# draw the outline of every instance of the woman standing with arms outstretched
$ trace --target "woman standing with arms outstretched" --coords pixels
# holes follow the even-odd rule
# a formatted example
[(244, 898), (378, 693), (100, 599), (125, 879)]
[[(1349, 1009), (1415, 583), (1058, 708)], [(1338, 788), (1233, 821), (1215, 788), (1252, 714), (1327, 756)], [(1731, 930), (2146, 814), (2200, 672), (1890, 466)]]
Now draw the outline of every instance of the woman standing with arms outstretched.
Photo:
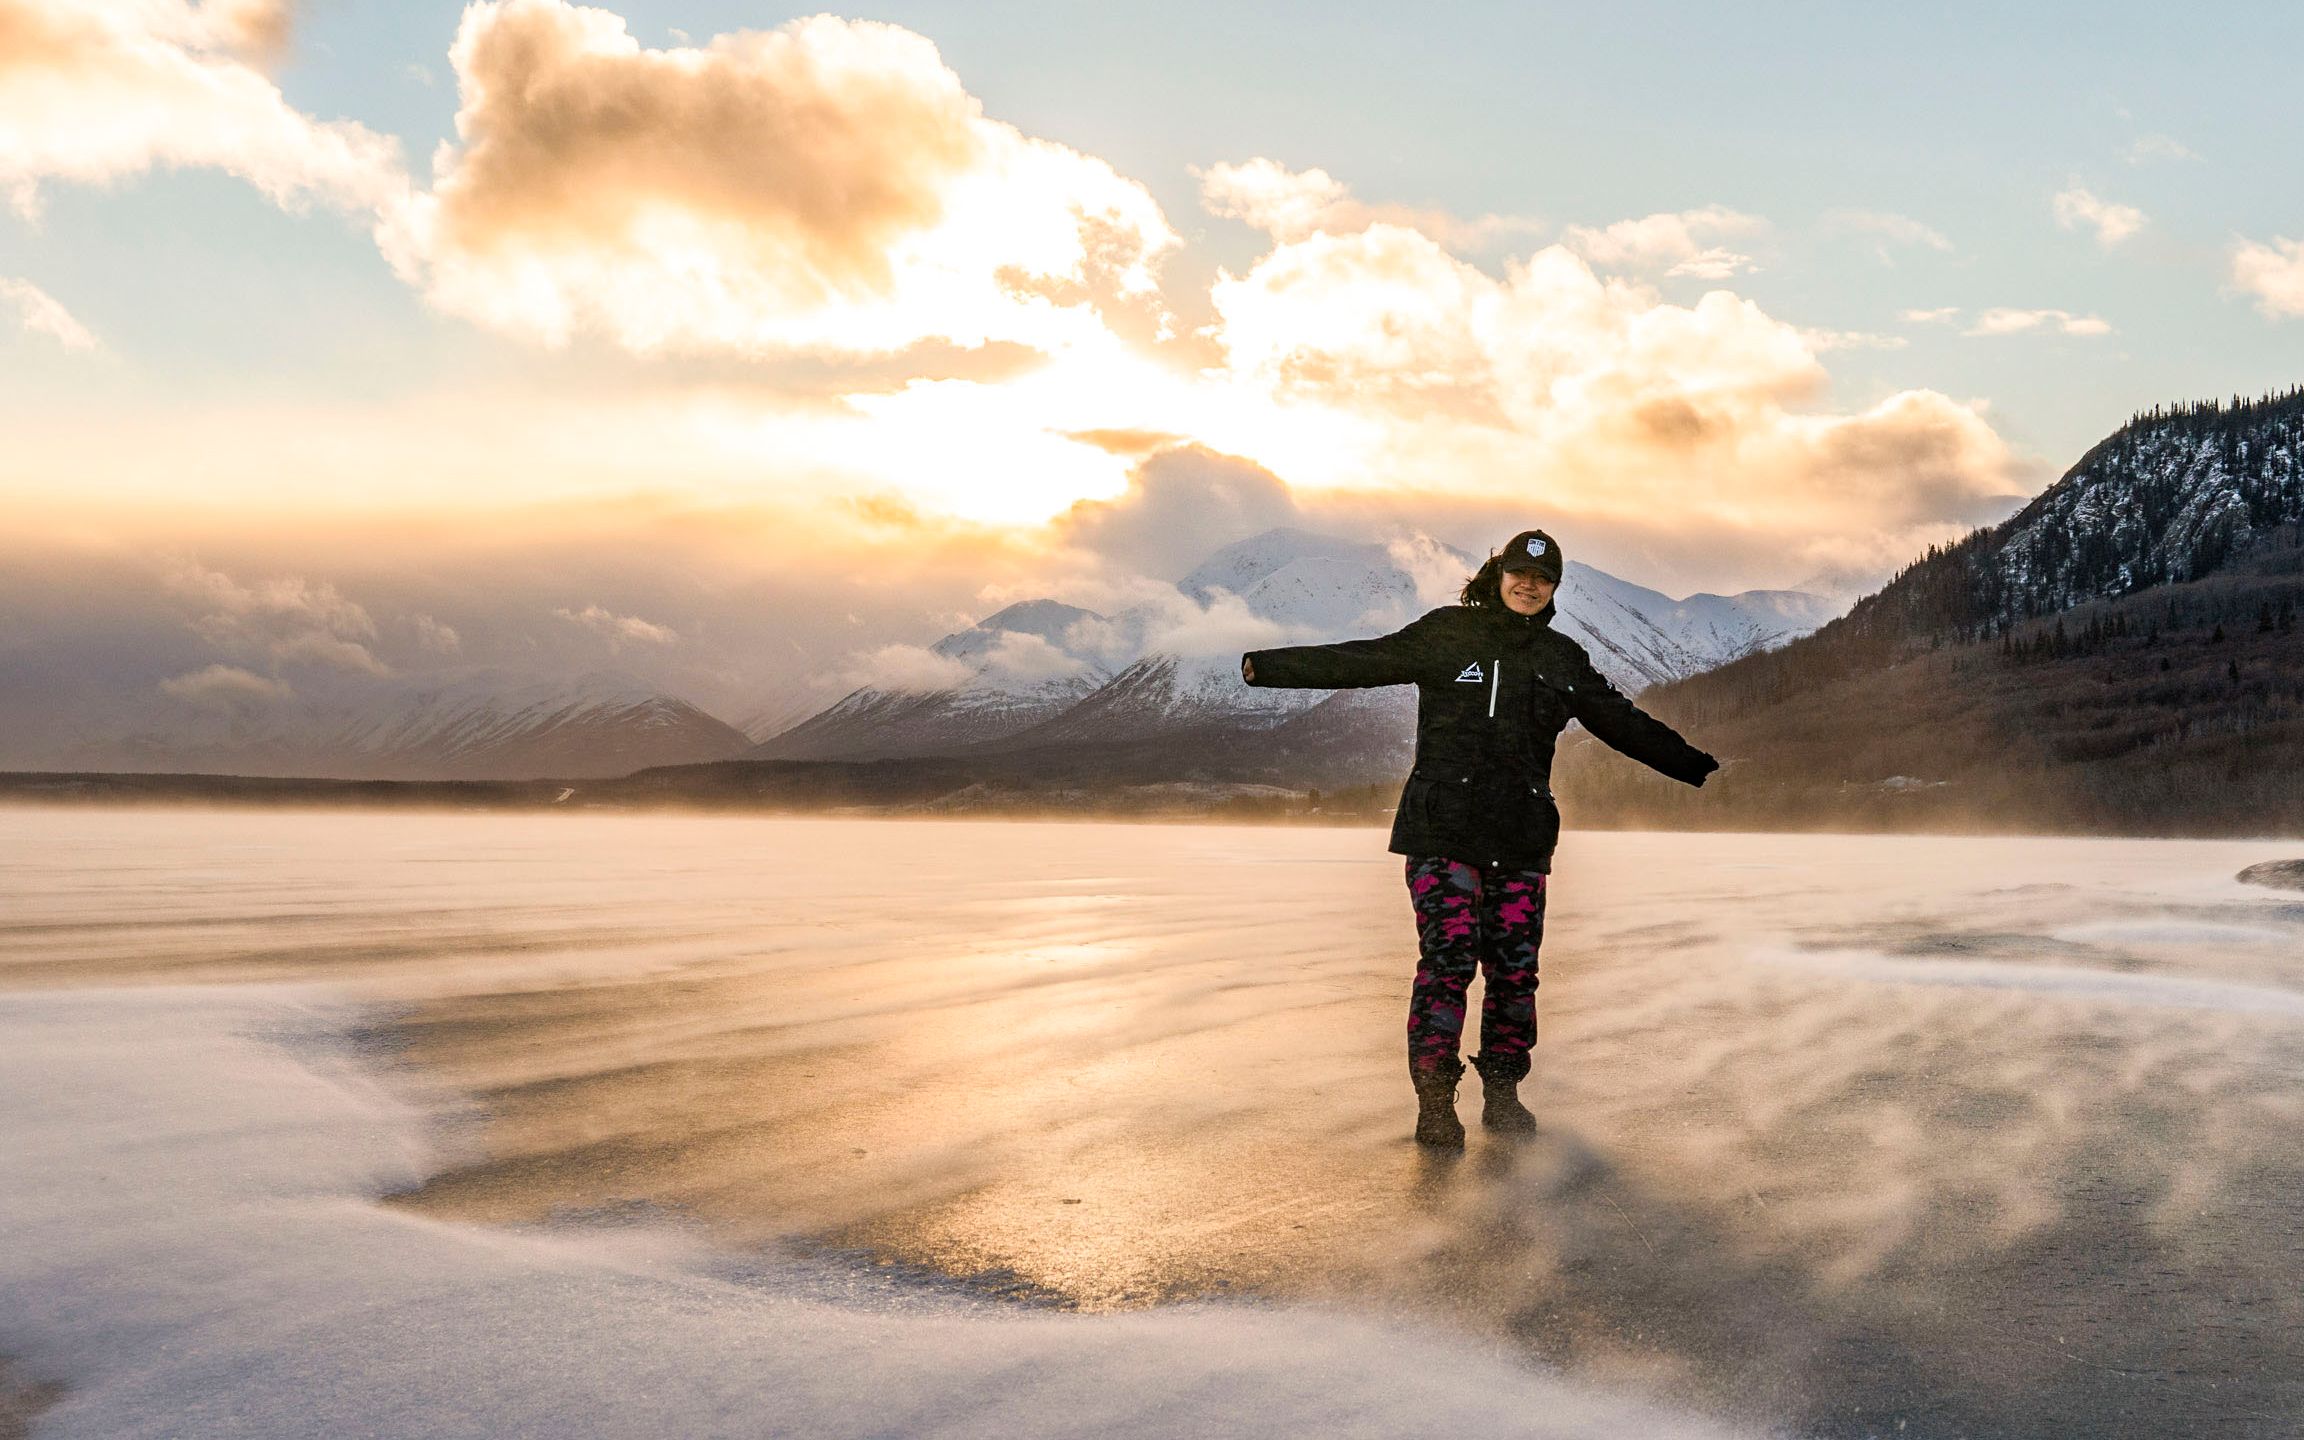
[(1476, 969), (1486, 982), (1476, 1067), (1484, 1086), (1483, 1124), (1508, 1134), (1534, 1131), (1534, 1117), (1516, 1097), (1536, 1037), (1535, 990), (1550, 865), (1561, 822), (1548, 782), (1556, 738), (1571, 718), (1617, 750), (1677, 780), (1699, 787), (1719, 763), (1630, 702), (1596, 671), (1582, 647), (1552, 627), (1563, 563), (1558, 546), (1544, 531), (1518, 534), (1466, 581), (1458, 604), (1434, 609), (1395, 633), (1372, 639), (1251, 651), (1242, 657), (1242, 678), (1254, 686), (1330, 689), (1416, 684), (1419, 694), (1416, 760), (1399, 802), (1388, 848), (1402, 855), (1421, 948), (1408, 1015), (1409, 1068), (1420, 1106), (1415, 1139), (1424, 1144), (1460, 1148), (1465, 1136), (1453, 1104), (1464, 1065), (1458, 1054), (1468, 988)]

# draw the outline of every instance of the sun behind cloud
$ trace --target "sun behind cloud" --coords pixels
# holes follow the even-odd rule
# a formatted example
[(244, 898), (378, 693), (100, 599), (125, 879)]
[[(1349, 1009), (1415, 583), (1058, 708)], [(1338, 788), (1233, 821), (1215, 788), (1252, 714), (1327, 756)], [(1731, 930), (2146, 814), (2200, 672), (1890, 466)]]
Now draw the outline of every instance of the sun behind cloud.
[[(263, 70), (286, 33), (282, 7), (0, 0), (0, 16), (34, 40), (0, 83), (6, 182), (26, 205), (48, 184), (114, 182), (166, 164), (238, 174), (286, 207), (317, 200), (368, 219), (388, 265), (442, 317), (520, 341), (539, 356), (616, 357), (631, 380), (554, 389), (549, 369), (524, 384), (365, 408), (357, 395), (291, 413), (169, 417), (145, 436), (29, 437), (26, 451), (132, 476), (187, 455), (259, 496), (269, 471), (311, 486), (441, 505), (493, 484), (530, 499), (619, 488), (765, 500), (829, 516), (843, 498), (893, 497), (920, 514), (1031, 533), (1079, 503), (1123, 496), (1142, 453), (1093, 438), (1145, 434), (1241, 458), (1302, 495), (1392, 497), (1402, 506), (1520, 505), (1558, 520), (1681, 533), (1712, 527), (1777, 534), (1786, 550), (1906, 550), (1960, 528), (2019, 488), (2018, 466), (1978, 408), (1920, 388), (1835, 410), (1825, 360), (1842, 332), (1776, 317), (1729, 287), (1770, 222), (1717, 202), (1562, 230), (1560, 242), (1497, 254), (1544, 223), (1361, 200), (1340, 176), (1255, 156), (1198, 170), (1209, 210), (1265, 232), (1260, 255), (1186, 294), (1168, 274), (1184, 241), (1144, 184), (1097, 157), (993, 119), (926, 37), (895, 25), (827, 16), (652, 48), (613, 11), (550, 0), (492, 0), (467, 7), (448, 53), (457, 88), (456, 136), (431, 158), (429, 183), (407, 174), (389, 137), (299, 114)], [(1675, 277), (1714, 284), (1695, 299), (1669, 299), (1656, 285)]]

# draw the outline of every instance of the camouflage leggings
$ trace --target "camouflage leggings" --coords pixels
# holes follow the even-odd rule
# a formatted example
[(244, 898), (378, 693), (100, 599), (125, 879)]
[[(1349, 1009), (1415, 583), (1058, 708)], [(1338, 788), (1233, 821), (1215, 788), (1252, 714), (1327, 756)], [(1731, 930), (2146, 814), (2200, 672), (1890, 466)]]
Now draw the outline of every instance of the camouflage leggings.
[(1417, 923), (1420, 961), (1412, 988), (1407, 1027), (1411, 1070), (1419, 1073), (1447, 1069), (1456, 1058), (1466, 1014), (1466, 995), (1476, 968), (1485, 978), (1480, 1037), (1483, 1060), (1512, 1077), (1525, 1075), (1536, 1032), (1535, 1000), (1548, 878), (1543, 872), (1485, 868), (1436, 856), (1410, 856), (1404, 868)]

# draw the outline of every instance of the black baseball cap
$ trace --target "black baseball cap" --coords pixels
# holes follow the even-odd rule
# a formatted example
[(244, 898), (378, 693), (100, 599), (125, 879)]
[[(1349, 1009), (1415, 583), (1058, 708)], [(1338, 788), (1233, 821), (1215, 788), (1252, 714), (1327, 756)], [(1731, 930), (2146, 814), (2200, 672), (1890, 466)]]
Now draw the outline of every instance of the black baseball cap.
[(1533, 570), (1557, 584), (1562, 577), (1564, 563), (1557, 543), (1542, 530), (1529, 530), (1514, 536), (1499, 554), (1499, 570)]

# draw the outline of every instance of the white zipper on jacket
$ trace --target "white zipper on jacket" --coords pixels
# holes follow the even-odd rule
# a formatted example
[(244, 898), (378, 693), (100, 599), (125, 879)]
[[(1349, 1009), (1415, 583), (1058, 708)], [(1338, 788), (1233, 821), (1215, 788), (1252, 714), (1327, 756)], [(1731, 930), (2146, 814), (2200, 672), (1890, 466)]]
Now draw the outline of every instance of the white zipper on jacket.
[(1488, 711), (1489, 718), (1493, 718), (1495, 713), (1500, 675), (1501, 662), (1500, 657), (1492, 662), (1491, 675), (1491, 694)]

